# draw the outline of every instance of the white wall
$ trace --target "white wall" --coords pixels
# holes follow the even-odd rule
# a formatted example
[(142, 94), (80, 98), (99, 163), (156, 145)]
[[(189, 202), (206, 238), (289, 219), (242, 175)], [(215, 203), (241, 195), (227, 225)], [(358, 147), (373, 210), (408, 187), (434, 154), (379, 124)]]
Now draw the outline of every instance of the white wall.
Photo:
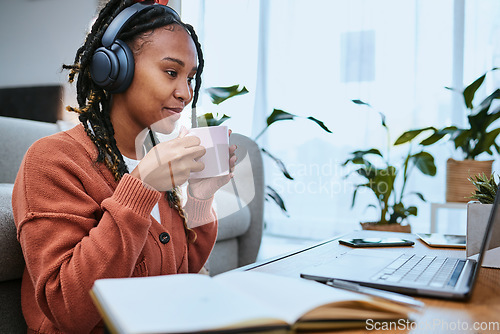
[[(67, 83), (68, 71), (61, 71), (62, 64), (72, 64), (77, 50), (83, 43), (91, 21), (96, 14), (98, 0), (0, 0), (0, 88), (9, 87), (64, 84), (65, 94), (63, 105), (76, 105), (75, 90), (74, 86)], [(76, 118), (76, 113), (63, 113), (63, 119), (72, 120)], [(180, 0), (172, 0), (170, 5), (180, 12)]]
[(72, 63), (78, 47), (82, 45), (90, 21), (95, 13), (97, 0), (0, 0), (0, 87), (26, 86), (63, 83), (67, 81), (67, 71), (61, 71), (62, 63)]

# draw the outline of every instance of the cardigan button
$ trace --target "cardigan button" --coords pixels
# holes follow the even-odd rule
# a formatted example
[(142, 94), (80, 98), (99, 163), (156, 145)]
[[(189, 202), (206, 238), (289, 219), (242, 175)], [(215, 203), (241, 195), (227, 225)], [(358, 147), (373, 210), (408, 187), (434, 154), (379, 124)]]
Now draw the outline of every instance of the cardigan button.
[(166, 232), (164, 232), (159, 235), (159, 239), (161, 243), (166, 244), (170, 241), (170, 235)]

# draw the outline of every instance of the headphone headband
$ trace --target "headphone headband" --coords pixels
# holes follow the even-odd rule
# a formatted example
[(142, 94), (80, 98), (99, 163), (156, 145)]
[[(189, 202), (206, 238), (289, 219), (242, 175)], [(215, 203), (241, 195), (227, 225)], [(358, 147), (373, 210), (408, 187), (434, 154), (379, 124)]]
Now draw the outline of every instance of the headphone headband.
[(109, 25), (104, 34), (101, 41), (104, 47), (109, 48), (113, 44), (117, 37), (121, 32), (128, 22), (135, 16), (141, 12), (154, 6), (161, 6), (167, 11), (171, 13), (176, 19), (180, 21), (180, 18), (177, 12), (171, 8), (167, 6), (161, 5), (156, 3), (152, 4), (142, 3), (136, 3), (131, 6), (126, 8), (116, 16), (113, 20)]

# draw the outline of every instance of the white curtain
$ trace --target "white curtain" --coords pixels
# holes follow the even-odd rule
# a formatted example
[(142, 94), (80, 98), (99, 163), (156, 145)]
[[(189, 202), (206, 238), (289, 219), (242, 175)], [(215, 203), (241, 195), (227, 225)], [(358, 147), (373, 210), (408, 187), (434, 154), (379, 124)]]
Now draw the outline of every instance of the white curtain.
[[(323, 239), (358, 227), (360, 221), (375, 220), (376, 210), (365, 208), (375, 200), (370, 192), (359, 192), (355, 207), (351, 208), (352, 194), (356, 180), (343, 178), (347, 171), (341, 164), (351, 151), (375, 147), (386, 151), (387, 141), (377, 110), (386, 115), (392, 142), (405, 130), (432, 125), (440, 127), (465, 119), (465, 113), (459, 96), (444, 88), (462, 81), (463, 87), (494, 66), (500, 66), (500, 2), (493, 0), (445, 0), (441, 1), (425, 0), (402, 1), (396, 0), (313, 0), (305, 1), (283, 0), (182, 0), (182, 19), (193, 24), (202, 38), (206, 62), (204, 87), (244, 84), (251, 92), (213, 107), (206, 96), (202, 100), (202, 112), (218, 112), (233, 117), (226, 123), (235, 131), (253, 137), (263, 128), (267, 116), (276, 108), (304, 117), (312, 116), (323, 121), (333, 133), (326, 133), (314, 123), (303, 118), (275, 123), (257, 143), (284, 161), (295, 180), (286, 180), (271, 161), (267, 161), (266, 183), (277, 189), (285, 201), (290, 217), (283, 215), (277, 206), (270, 202), (266, 205), (266, 228), (268, 233), (318, 239)], [(410, 191), (419, 191), (428, 199), (426, 204), (416, 197), (404, 204), (416, 204), (419, 210), (418, 216), (409, 218), (414, 231), (429, 232), (430, 202), (445, 202), (445, 161), (454, 154), (448, 143), (431, 147), (438, 170), (436, 177), (422, 176), (415, 172), (408, 186)], [(493, 73), (487, 77), (485, 89), (477, 94), (485, 95), (500, 84), (500, 74)], [(391, 147), (391, 159), (395, 164), (408, 147)], [(375, 110), (351, 103), (355, 98), (372, 104)], [(450, 226), (447, 232), (464, 233), (462, 226)]]

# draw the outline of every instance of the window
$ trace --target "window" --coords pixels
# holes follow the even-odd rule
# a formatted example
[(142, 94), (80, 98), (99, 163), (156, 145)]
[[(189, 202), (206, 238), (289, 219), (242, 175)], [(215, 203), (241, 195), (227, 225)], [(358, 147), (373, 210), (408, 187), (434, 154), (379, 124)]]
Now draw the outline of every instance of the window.
[[(360, 221), (376, 219), (375, 210), (366, 208), (373, 200), (371, 193), (359, 193), (355, 206), (351, 209), (353, 181), (343, 178), (347, 171), (341, 165), (351, 151), (373, 147), (385, 148), (386, 140), (377, 110), (386, 114), (392, 142), (403, 132), (415, 127), (448, 125), (466, 116), (459, 96), (444, 88), (463, 81), (462, 87), (494, 66), (500, 66), (500, 22), (500, 3), (494, 0), (465, 1), (457, 0), (432, 1), (364, 0), (339, 1), (318, 0), (304, 1), (201, 0), (183, 2), (183, 16), (198, 12), (195, 19), (202, 31), (206, 61), (205, 86), (243, 84), (252, 92), (217, 107), (217, 111), (233, 117), (227, 123), (233, 130), (252, 137), (263, 128), (266, 117), (276, 108), (298, 115), (315, 117), (325, 122), (334, 134), (324, 133), (316, 124), (303, 119), (276, 123), (258, 143), (283, 160), (296, 180), (290, 182), (268, 161), (266, 182), (280, 192), (290, 213), (289, 219), (273, 203), (267, 203), (266, 212), (267, 232), (321, 239), (357, 228)], [(431, 147), (439, 171), (435, 177), (414, 175), (408, 185), (412, 190), (422, 192), (429, 203), (413, 199), (419, 210), (418, 216), (409, 218), (415, 231), (429, 231), (430, 202), (443, 202), (445, 197), (445, 162), (454, 152), (447, 144)], [(488, 90), (500, 84), (500, 73), (488, 77)], [(351, 99), (359, 99), (370, 103), (376, 111), (352, 103)], [(396, 148), (394, 160), (407, 148)], [(205, 99), (202, 107), (213, 110), (213, 106)], [(456, 55), (463, 52), (463, 65)]]
[(341, 82), (345, 83), (352, 82), (375, 81), (375, 31), (370, 30), (368, 31), (358, 31), (346, 32), (341, 34), (341, 60), (340, 64), (341, 78)]

